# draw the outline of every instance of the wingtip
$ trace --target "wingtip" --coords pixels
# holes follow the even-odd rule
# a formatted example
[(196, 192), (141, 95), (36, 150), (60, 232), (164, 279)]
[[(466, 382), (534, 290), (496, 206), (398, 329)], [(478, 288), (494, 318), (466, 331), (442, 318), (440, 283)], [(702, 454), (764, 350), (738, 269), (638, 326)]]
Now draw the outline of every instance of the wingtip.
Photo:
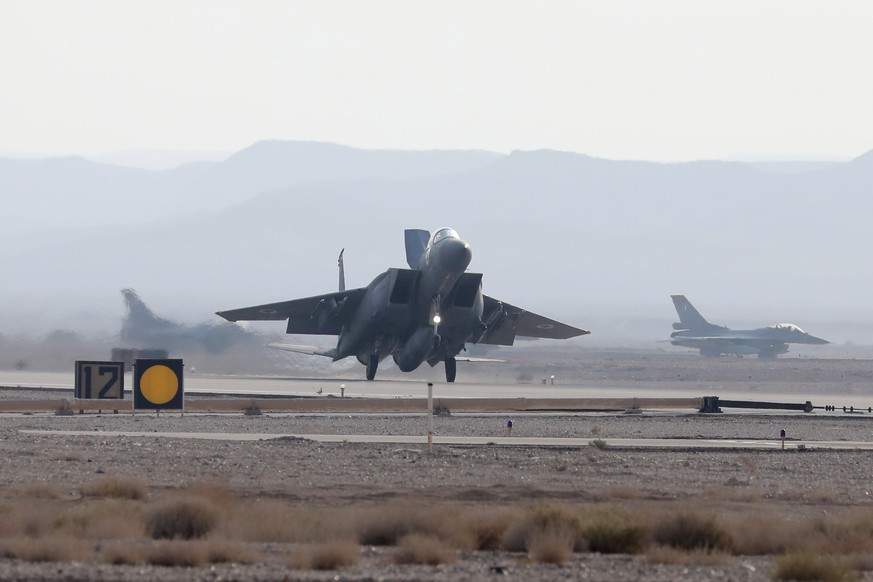
[(215, 313), (215, 314), (230, 322), (236, 322), (236, 320), (231, 318), (227, 314), (227, 312), (220, 311), (216, 312)]

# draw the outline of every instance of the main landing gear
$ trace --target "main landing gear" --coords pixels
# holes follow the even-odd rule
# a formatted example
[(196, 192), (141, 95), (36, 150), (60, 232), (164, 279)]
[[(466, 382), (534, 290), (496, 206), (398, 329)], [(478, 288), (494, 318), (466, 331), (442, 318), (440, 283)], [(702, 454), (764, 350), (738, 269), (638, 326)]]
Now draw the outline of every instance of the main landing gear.
[(370, 381), (374, 380), (378, 366), (379, 360), (377, 354), (370, 354), (368, 362), (366, 366), (366, 380)]
[(455, 381), (457, 369), (457, 363), (455, 357), (445, 357), (445, 366), (446, 382), (452, 383)]

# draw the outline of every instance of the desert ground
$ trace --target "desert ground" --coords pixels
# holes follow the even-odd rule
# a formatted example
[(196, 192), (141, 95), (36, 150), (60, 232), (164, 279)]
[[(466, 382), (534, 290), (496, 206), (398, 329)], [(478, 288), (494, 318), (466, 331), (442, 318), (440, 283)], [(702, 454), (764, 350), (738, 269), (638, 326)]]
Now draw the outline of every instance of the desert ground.
[[(445, 445), (440, 436), (505, 436), (507, 414), (456, 413), (434, 417), (435, 446), (343, 442), (319, 443), (301, 438), (247, 440), (232, 435), (258, 434), (421, 435), (427, 418), (413, 414), (294, 414), (266, 412), (258, 417), (232, 413), (160, 414), (5, 414), (0, 417), (0, 580), (471, 580), (509, 578), (531, 580), (672, 580), (873, 579), (873, 467), (869, 452), (798, 447), (796, 441), (873, 441), (873, 415), (836, 412), (703, 414), (681, 411), (529, 414), (514, 416), (513, 436), (584, 437), (585, 446)], [(709, 360), (652, 353), (592, 357), (583, 370), (555, 357), (507, 372), (534, 393), (542, 375), (557, 369), (558, 381), (608, 385), (637, 387), (642, 394), (690, 383), (689, 392), (718, 394), (719, 390), (785, 395), (790, 401), (838, 395), (861, 406), (873, 401), (869, 385), (873, 363), (862, 359)], [(783, 428), (788, 436), (785, 449), (637, 449), (608, 446), (611, 438), (760, 439), (776, 442)], [(2, 399), (42, 398), (44, 391), (6, 385)], [(164, 438), (162, 432), (225, 434), (226, 440)], [(155, 435), (118, 436), (123, 430)], [(40, 431), (78, 431), (74, 436)]]

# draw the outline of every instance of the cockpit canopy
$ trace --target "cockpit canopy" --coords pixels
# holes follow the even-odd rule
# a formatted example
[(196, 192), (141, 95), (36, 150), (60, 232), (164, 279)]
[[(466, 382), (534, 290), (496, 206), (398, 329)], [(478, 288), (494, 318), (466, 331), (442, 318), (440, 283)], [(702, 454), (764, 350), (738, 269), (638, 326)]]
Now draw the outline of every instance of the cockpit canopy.
[(782, 330), (794, 333), (805, 333), (801, 328), (796, 325), (789, 323), (782, 323), (778, 324), (775, 324), (769, 327), (778, 330)]
[(450, 228), (439, 228), (432, 236), (430, 241), (428, 245), (430, 247), (444, 239), (449, 238), (460, 239), (459, 235), (454, 229)]

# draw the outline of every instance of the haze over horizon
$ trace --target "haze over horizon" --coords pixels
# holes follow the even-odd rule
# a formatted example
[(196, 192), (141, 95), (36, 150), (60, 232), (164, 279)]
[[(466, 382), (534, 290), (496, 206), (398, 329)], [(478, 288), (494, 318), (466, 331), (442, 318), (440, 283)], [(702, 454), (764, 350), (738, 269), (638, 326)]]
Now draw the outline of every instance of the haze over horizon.
[[(0, 318), (6, 331), (64, 328), (103, 332), (116, 329), (123, 310), (117, 290), (132, 286), (162, 315), (186, 322), (205, 322), (219, 309), (322, 293), (334, 288), (337, 250), (345, 246), (348, 284), (360, 287), (388, 266), (403, 266), (402, 229), (453, 225), (474, 247), (472, 270), (484, 272), (485, 291), (512, 303), (595, 331), (591, 345), (650, 343), (667, 336), (675, 316), (668, 295), (684, 292), (712, 321), (738, 328), (793, 322), (833, 341), (873, 344), (873, 323), (866, 300), (871, 273), (851, 266), (868, 245), (869, 185), (873, 179), (873, 151), (848, 162), (767, 164), (736, 162), (653, 163), (605, 160), (573, 153), (544, 150), (505, 155), (478, 151), (365, 150), (319, 142), (263, 141), (218, 162), (204, 162), (170, 170), (146, 171), (71, 158), (0, 161), (0, 191), (12, 193), (0, 222), (0, 259), (6, 284), (0, 289)], [(808, 235), (828, 231), (827, 238)]]
[(4, 0), (0, 5), (0, 52), (4, 57), (4, 91), (0, 91), (0, 152), (95, 156), (131, 149), (236, 151), (266, 139), (323, 141), (370, 149), (481, 149), (505, 154), (515, 150), (556, 149), (610, 159), (668, 161), (734, 158), (840, 160), (855, 158), (871, 148), (873, 80), (864, 73), (866, 56), (873, 53), (873, 4), (857, 0), (832, 6), (813, 1), (626, 2), (474, 2), (407, 3), (390, 0), (301, 3), (186, 0), (172, 3), (89, 1), (80, 2)]
[(331, 291), (337, 251), (346, 246), (349, 284), (363, 285), (388, 266), (403, 266), (402, 228), (456, 227), (476, 250), (471, 268), (483, 272), (486, 291), (520, 306), (593, 329), (590, 343), (664, 339), (675, 316), (668, 295), (684, 292), (710, 320), (737, 328), (790, 321), (830, 340), (873, 344), (873, 315), (869, 303), (870, 191), (873, 180), (873, 77), (866, 74), (866, 56), (873, 53), (873, 4), (858, 0), (829, 6), (813, 1), (638, 1), (411, 3), (389, 0), (305, 3), (184, 0), (176, 3), (0, 0), (0, 50), (4, 56), (4, 90), (0, 92), (0, 276), (0, 331), (64, 328), (111, 330), (123, 312), (118, 290), (132, 286), (163, 315), (190, 322), (207, 320), (219, 309)]

